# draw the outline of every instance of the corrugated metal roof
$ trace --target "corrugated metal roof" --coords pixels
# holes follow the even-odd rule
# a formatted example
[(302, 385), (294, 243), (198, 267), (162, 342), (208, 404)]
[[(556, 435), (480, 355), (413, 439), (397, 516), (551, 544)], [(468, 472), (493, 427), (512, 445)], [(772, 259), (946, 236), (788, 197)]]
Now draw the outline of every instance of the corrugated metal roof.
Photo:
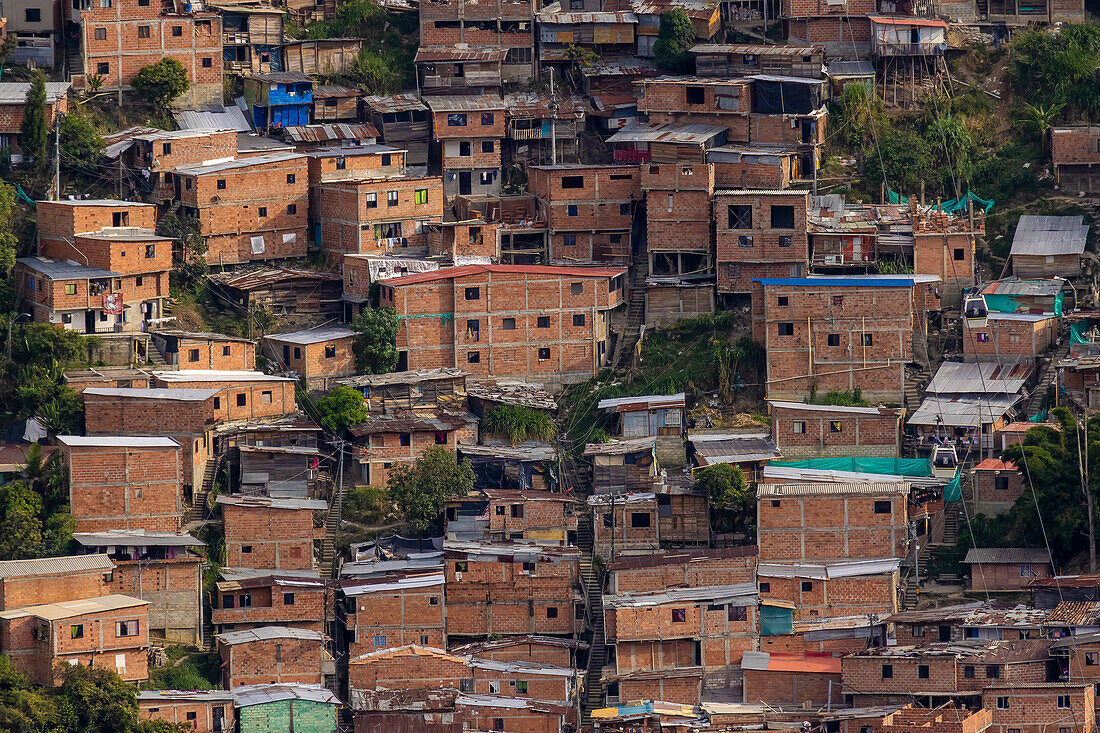
[(120, 529), (97, 532), (73, 533), (73, 539), (83, 546), (100, 547), (120, 546), (137, 547), (163, 546), (182, 547), (198, 547), (205, 546), (204, 542), (188, 534), (180, 533), (147, 531), (143, 529)]
[(1033, 365), (1023, 364), (1003, 364), (991, 362), (943, 362), (926, 389), (927, 393), (939, 396), (955, 394), (994, 394), (1013, 395), (1018, 394), (1034, 370)]
[[(24, 104), (31, 86), (31, 82), (0, 82), (0, 104)], [(45, 85), (47, 102), (55, 102), (65, 96), (72, 86), (71, 82), (56, 82), (46, 81)]]
[(272, 375), (257, 371), (231, 370), (182, 370), (180, 371), (154, 371), (153, 375), (159, 381), (169, 383), (234, 382), (295, 382), (294, 378)]
[(149, 605), (149, 601), (118, 594), (111, 594), (106, 596), (21, 607), (0, 612), (0, 619), (6, 619), (32, 616), (48, 620), (59, 620), (84, 615)]
[(729, 128), (699, 124), (685, 125), (642, 123), (636, 123), (623, 128), (605, 141), (611, 144), (619, 143), (638, 142), (680, 144), (702, 144), (727, 134)]
[(587, 504), (591, 506), (599, 506), (633, 504), (652, 503), (656, 501), (656, 494), (651, 492), (629, 492), (625, 493), (596, 494), (588, 496)]
[(224, 690), (139, 690), (136, 694), (138, 702), (163, 703), (186, 702), (205, 703), (231, 702), (233, 698), (233, 692)]
[[(360, 140), (377, 138), (379, 134), (377, 130), (373, 125), (366, 123), (331, 123), (294, 126), (285, 127), (282, 131), (285, 140), (294, 143), (315, 143), (328, 142), (336, 140)], [(392, 150), (399, 150), (396, 148), (388, 148)]]
[(947, 23), (941, 20), (921, 18), (910, 16), (868, 16), (871, 22), (880, 24), (889, 25), (932, 27), (947, 28)]
[(637, 16), (632, 12), (623, 11), (615, 12), (590, 11), (562, 12), (560, 1), (547, 5), (541, 10), (536, 13), (536, 19), (541, 24), (554, 24), (571, 25), (588, 23), (599, 24), (611, 24), (620, 23), (637, 24)]
[(967, 564), (1003, 564), (1022, 563), (1047, 564), (1051, 563), (1050, 553), (1045, 549), (1031, 548), (970, 548), (963, 562)]
[(979, 397), (945, 397), (927, 396), (918, 408), (907, 420), (907, 424), (927, 426), (962, 427), (975, 428), (982, 424), (994, 423), (1005, 415), (1020, 398), (1020, 395), (994, 395)]
[(1019, 219), (1011, 247), (1010, 256), (1021, 255), (1047, 256), (1083, 253), (1090, 227), (1084, 223), (1084, 216), (1047, 216), (1023, 215)]
[[(458, 444), (457, 449), (458, 453), (464, 455), (498, 458), (509, 460), (530, 461), (553, 461), (556, 455), (552, 446), (545, 444), (527, 446), (493, 445), (466, 445)], [(550, 497), (557, 497), (557, 500), (567, 500), (560, 494), (550, 494)]]
[(78, 436), (62, 435), (57, 437), (58, 442), (64, 447), (115, 447), (138, 448), (179, 448), (180, 444), (171, 438), (165, 437), (125, 436)]
[(461, 369), (450, 367), (415, 370), (382, 374), (359, 375), (345, 379), (338, 380), (338, 383), (358, 387), (363, 386), (410, 385), (430, 381), (451, 380), (465, 377), (469, 374)]
[(506, 109), (502, 98), (486, 95), (456, 95), (452, 96), (429, 97), (424, 100), (428, 107), (433, 112), (493, 111)]
[(204, 401), (221, 393), (222, 389), (181, 389), (159, 388), (108, 388), (92, 387), (84, 390), (82, 394), (85, 395), (139, 399), (167, 400), (178, 401)]
[(680, 407), (685, 407), (686, 403), (685, 393), (681, 392), (673, 395), (649, 395), (615, 398), (601, 400), (596, 407), (600, 410), (613, 410), (619, 412), (639, 411)]
[(101, 571), (106, 572), (111, 570), (116, 566), (106, 554), (87, 554), (35, 559), (0, 561), (0, 578), (10, 578), (43, 575), (65, 575), (74, 573), (93, 572)]
[(527, 265), (466, 265), (462, 266), (443, 268), (433, 271), (411, 274), (387, 280), (387, 286), (395, 287), (456, 278), (487, 273), (495, 273), (504, 275), (515, 274), (548, 275), (559, 275), (567, 277), (614, 277), (626, 274), (627, 268)]
[(283, 343), (287, 343), (303, 345), (311, 345), (333, 340), (348, 338), (356, 336), (357, 332), (349, 328), (341, 326), (326, 326), (317, 328), (285, 333), (270, 334), (264, 337), (267, 340)]
[(249, 707), (255, 705), (290, 700), (299, 700), (336, 705), (343, 704), (334, 693), (320, 685), (289, 683), (278, 683), (274, 684), (252, 685), (236, 687), (231, 693), (238, 708)]
[(607, 443), (587, 444), (582, 455), (621, 455), (654, 449), (656, 445), (656, 437), (646, 437), (633, 439), (612, 441)]
[(431, 432), (457, 430), (478, 423), (478, 418), (470, 412), (461, 413), (438, 410), (407, 414), (381, 415), (373, 417), (366, 422), (349, 427), (349, 431), (355, 438), (383, 433)]
[(720, 4), (720, 0), (631, 0), (632, 9), (637, 16), (660, 16), (674, 9), (682, 10), (689, 18), (703, 20), (709, 19), (714, 13)]
[(314, 86), (313, 95), (314, 99), (340, 98), (357, 97), (362, 95), (361, 90), (334, 84)]
[(335, 273), (280, 267), (265, 267), (251, 272), (235, 273), (230, 272), (220, 273), (211, 273), (210, 279), (223, 285), (241, 290), (248, 290), (261, 288), (284, 281), (297, 279), (314, 280), (342, 281), (342, 274)]
[(804, 45), (787, 44), (783, 45), (732, 44), (697, 44), (689, 49), (689, 53), (698, 54), (735, 54), (763, 56), (804, 56), (815, 52), (824, 53), (824, 46), (820, 44)]
[(736, 463), (750, 461), (763, 461), (777, 459), (782, 456), (771, 438), (750, 437), (729, 435), (727, 436), (694, 436), (690, 439), (696, 459), (702, 467), (725, 463)]
[(74, 262), (57, 260), (45, 257), (29, 257), (17, 259), (17, 263), (51, 279), (84, 279), (115, 278), (122, 277), (120, 273), (103, 269), (81, 265)]
[(875, 77), (875, 70), (873, 64), (869, 61), (838, 61), (829, 61), (825, 71), (829, 76), (834, 78), (853, 77)]
[(582, 75), (588, 78), (610, 76), (655, 76), (661, 73), (651, 60), (630, 56), (625, 57), (617, 57), (601, 58), (592, 64), (581, 68)]
[(421, 101), (415, 92), (409, 92), (400, 94), (387, 96), (381, 95), (371, 95), (363, 98), (364, 104), (374, 112), (383, 113), (394, 113), (401, 112), (424, 111), (429, 108)]
[(341, 589), (345, 596), (353, 597), (378, 593), (391, 593), (409, 589), (442, 586), (445, 581), (445, 575), (441, 572), (402, 577), (386, 582), (364, 583), (346, 583), (341, 585)]
[(308, 83), (312, 84), (312, 79), (308, 76), (301, 72), (295, 71), (284, 71), (280, 72), (255, 73), (245, 76), (246, 81), (249, 79), (267, 83)]
[(776, 498), (789, 497), (841, 495), (909, 495), (911, 483), (907, 480), (898, 482), (836, 483), (799, 483), (777, 484), (759, 484), (757, 488), (758, 497)]
[(802, 412), (823, 412), (853, 414), (899, 416), (903, 408), (889, 408), (872, 406), (866, 407), (850, 406), (828, 405), (772, 400), (767, 400), (769, 405), (775, 408), (796, 410)]
[(324, 642), (327, 638), (322, 632), (307, 629), (276, 626), (259, 626), (254, 628), (245, 630), (226, 632), (216, 635), (216, 639), (220, 642), (230, 646), (245, 643), (278, 639), (291, 639)]
[(654, 593), (624, 593), (603, 595), (603, 608), (636, 608), (681, 603), (735, 603), (739, 605), (757, 605), (757, 588), (754, 582), (745, 583), (686, 588), (673, 588)]
[(285, 510), (312, 510), (316, 511), (328, 509), (328, 503), (322, 500), (279, 498), (256, 496), (232, 496), (218, 495), (215, 502), (224, 505), (246, 507), (267, 508)]
[(558, 407), (555, 398), (540, 384), (531, 383), (509, 380), (485, 380), (467, 386), (467, 397), (505, 404), (520, 405), (542, 410), (554, 410)]
[(456, 44), (451, 46), (420, 46), (415, 57), (415, 62), (419, 63), (424, 62), (449, 61), (472, 61), (499, 62), (504, 60), (507, 55), (507, 49), (494, 47), (470, 46), (466, 44)]
[(988, 294), (1046, 297), (1053, 297), (1058, 295), (1067, 284), (1063, 278), (1023, 280), (1013, 277), (991, 283), (984, 288), (982, 292)]
[(243, 110), (234, 105), (227, 106), (217, 105), (219, 106), (197, 110), (185, 110), (174, 113), (174, 117), (178, 125), (184, 129), (230, 129), (240, 132), (249, 132), (252, 128)]
[(292, 152), (274, 152), (266, 154), (213, 163), (179, 166), (174, 169), (174, 175), (203, 175), (241, 169), (247, 169), (263, 165), (298, 160), (305, 161), (306, 156)]
[(900, 564), (900, 558), (884, 558), (880, 559), (848, 561), (824, 564), (800, 563), (793, 564), (771, 563), (759, 563), (757, 569), (758, 577), (829, 579), (875, 575), (898, 571)]
[(1012, 604), (999, 601), (983, 601), (922, 610), (905, 611), (886, 617), (883, 621), (887, 623), (922, 624), (945, 623), (953, 623), (966, 627), (1028, 627), (1037, 628), (1048, 614), (1047, 610), (1034, 608), (1021, 604)]

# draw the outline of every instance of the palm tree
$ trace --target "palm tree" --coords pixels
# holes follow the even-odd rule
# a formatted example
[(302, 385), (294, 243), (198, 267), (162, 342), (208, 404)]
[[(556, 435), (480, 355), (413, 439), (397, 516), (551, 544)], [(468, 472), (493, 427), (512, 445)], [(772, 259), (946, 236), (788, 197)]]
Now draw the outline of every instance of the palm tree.
[(1048, 135), (1056, 119), (1063, 109), (1065, 105), (1060, 103), (1050, 105), (1034, 104), (1024, 104), (1024, 114), (1018, 121), (1020, 125), (1031, 130), (1039, 137), (1042, 147), (1046, 149)]

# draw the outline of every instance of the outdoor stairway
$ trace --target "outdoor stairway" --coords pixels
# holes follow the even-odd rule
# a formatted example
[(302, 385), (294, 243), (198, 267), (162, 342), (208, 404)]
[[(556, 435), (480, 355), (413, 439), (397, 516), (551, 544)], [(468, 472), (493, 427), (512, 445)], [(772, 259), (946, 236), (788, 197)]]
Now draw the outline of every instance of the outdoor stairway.
[(944, 517), (944, 525), (943, 544), (953, 546), (957, 544), (959, 527), (959, 509), (952, 505), (945, 508)]
[(158, 349), (154, 345), (150, 344), (146, 352), (147, 364), (154, 369), (164, 370), (170, 368)]
[(326, 534), (322, 541), (322, 552), (320, 560), (320, 571), (323, 577), (331, 577), (334, 571), (335, 557), (335, 540), (339, 529), (344, 493), (342, 485), (337, 484), (333, 495), (331, 499), (325, 525)]
[(635, 348), (640, 338), (641, 328), (644, 322), (645, 312), (645, 290), (636, 286), (630, 294), (626, 324), (621, 332), (613, 366), (617, 370), (625, 370), (630, 368)]
[(184, 518), (184, 525), (181, 531), (185, 533), (194, 531), (200, 527), (207, 521), (206, 506), (208, 496), (213, 488), (219, 464), (218, 459), (211, 459), (206, 462), (201, 486), (196, 488), (193, 494), (193, 503)]
[(581, 702), (581, 723), (583, 727), (591, 726), (591, 712), (604, 706), (603, 695), (600, 679), (603, 667), (606, 662), (606, 648), (604, 642), (602, 599), (602, 582), (595, 570), (593, 562), (593, 537), (591, 525), (592, 515), (585, 515), (578, 524), (578, 544), (583, 553), (580, 565), (582, 581), (587, 594), (586, 600), (592, 635), (587, 668), (584, 680), (584, 696)]
[(915, 609), (919, 601), (919, 595), (917, 582), (915, 576), (909, 575), (904, 578), (900, 588), (899, 609), (903, 611)]
[(921, 392), (930, 380), (930, 374), (927, 369), (923, 369), (911, 377), (907, 375), (904, 390), (905, 408), (910, 414), (919, 407), (921, 400)]
[(1052, 352), (1037, 380), (1034, 389), (1025, 406), (1025, 418), (1033, 416), (1042, 409), (1048, 386), (1054, 383), (1058, 363), (1068, 355), (1070, 345), (1066, 344)]

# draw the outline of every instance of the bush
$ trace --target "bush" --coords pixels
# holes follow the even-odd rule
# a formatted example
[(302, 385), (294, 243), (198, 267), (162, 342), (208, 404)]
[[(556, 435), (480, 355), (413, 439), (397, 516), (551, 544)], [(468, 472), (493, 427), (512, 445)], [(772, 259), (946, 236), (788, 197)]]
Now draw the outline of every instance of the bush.
[(693, 60), (688, 51), (695, 43), (696, 37), (694, 26), (684, 10), (677, 7), (661, 15), (658, 39), (654, 45), (654, 61), (659, 68), (672, 73), (680, 74), (689, 72), (693, 66)]
[(484, 430), (490, 434), (507, 438), (513, 446), (529, 440), (551, 442), (556, 434), (556, 429), (553, 422), (545, 412), (524, 406), (504, 404), (493, 407), (486, 413), (483, 424)]
[(186, 69), (180, 62), (172, 58), (163, 58), (158, 62), (142, 67), (132, 80), (131, 85), (138, 94), (153, 103), (161, 107), (167, 107), (174, 100), (186, 92), (190, 87)]

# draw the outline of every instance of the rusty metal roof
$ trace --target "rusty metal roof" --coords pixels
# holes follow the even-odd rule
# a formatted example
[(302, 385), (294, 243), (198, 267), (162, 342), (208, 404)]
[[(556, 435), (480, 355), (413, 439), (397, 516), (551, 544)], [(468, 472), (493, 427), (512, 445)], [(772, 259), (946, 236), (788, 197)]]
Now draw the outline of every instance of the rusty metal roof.
[[(504, 101), (509, 117), (523, 117), (550, 118), (555, 115), (551, 109), (549, 95), (543, 95), (533, 92), (519, 92), (504, 95)], [(573, 118), (578, 120), (583, 119), (584, 114), (579, 101), (567, 96), (556, 98), (557, 107), (557, 119), (563, 120)]]
[(311, 280), (342, 281), (342, 274), (278, 267), (266, 267), (251, 272), (241, 273), (213, 273), (208, 277), (214, 281), (226, 286), (241, 290), (249, 290), (263, 287), (283, 281), (299, 279)]
[(546, 6), (535, 15), (540, 24), (551, 24), (574, 25), (587, 23), (598, 24), (637, 24), (637, 16), (632, 12), (626, 11), (612, 12), (592, 11), (562, 12), (560, 1)]
[(363, 423), (350, 427), (349, 431), (356, 437), (368, 436), (373, 434), (392, 433), (431, 432), (455, 430), (478, 423), (478, 418), (470, 413), (459, 413), (442, 411), (426, 411), (415, 413), (377, 416)]
[(1049, 624), (1079, 625), (1092, 626), (1100, 625), (1100, 602), (1076, 601), (1063, 601), (1050, 611), (1045, 620)]
[(368, 123), (334, 123), (330, 124), (318, 124), (295, 126), (290, 126), (283, 129), (284, 138), (290, 143), (319, 143), (337, 140), (361, 140), (378, 137), (378, 131), (374, 126)]
[(415, 57), (415, 62), (456, 61), (454, 62), (469, 61), (500, 62), (507, 57), (507, 49), (495, 47), (470, 46), (465, 44), (456, 44), (449, 46), (420, 46)]
[(686, 144), (702, 144), (725, 135), (729, 129), (725, 127), (699, 124), (689, 125), (655, 124), (647, 123), (636, 123), (624, 128), (608, 138), (607, 142), (611, 144), (633, 142)]
[(737, 54), (763, 56), (802, 56), (814, 53), (824, 53), (824, 46), (820, 44), (815, 44), (803, 46), (795, 45), (774, 45), (734, 44), (697, 44), (689, 49), (689, 53), (698, 54)]
[(363, 95), (360, 90), (340, 85), (331, 84), (316, 86), (313, 90), (313, 95), (314, 99), (338, 98), (357, 97)]
[(720, 0), (632, 0), (632, 9), (636, 15), (661, 15), (675, 9), (683, 10), (690, 18), (709, 18), (720, 5)]
[(947, 606), (923, 610), (906, 611), (886, 617), (883, 621), (889, 623), (915, 624), (956, 623), (962, 626), (1036, 626), (1048, 615), (1046, 610), (1033, 608), (1022, 604), (1013, 604), (997, 601), (988, 601)]
[(363, 98), (363, 103), (373, 111), (380, 113), (392, 113), (410, 111), (427, 111), (427, 107), (414, 92), (386, 96), (382, 95), (371, 95)]
[(1001, 548), (971, 548), (963, 561), (966, 564), (1049, 564), (1051, 560), (1048, 550), (1036, 548), (1019, 548), (1003, 547)]
[(505, 110), (505, 103), (501, 98), (489, 95), (455, 95), (457, 96), (435, 97), (428, 98), (424, 101), (432, 112), (473, 111), (484, 111)]

